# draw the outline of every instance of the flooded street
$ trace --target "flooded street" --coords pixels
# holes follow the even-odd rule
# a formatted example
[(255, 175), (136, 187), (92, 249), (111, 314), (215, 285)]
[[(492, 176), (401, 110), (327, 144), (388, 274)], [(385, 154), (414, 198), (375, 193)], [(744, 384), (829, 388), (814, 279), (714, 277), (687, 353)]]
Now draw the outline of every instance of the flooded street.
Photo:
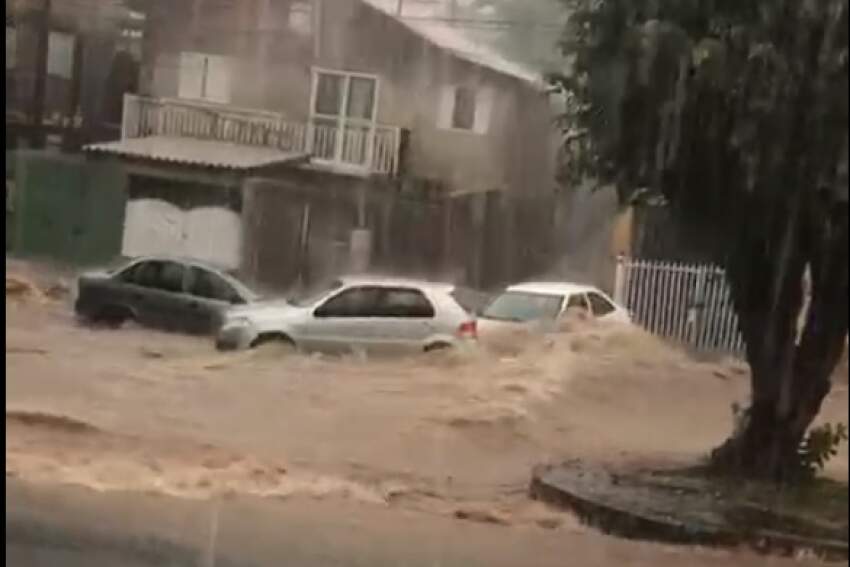
[[(585, 567), (607, 567), (624, 564), (641, 567), (711, 566), (732, 565), (738, 567), (808, 565), (816, 563), (758, 556), (748, 552), (733, 552), (625, 541), (578, 529), (547, 530), (457, 521), (451, 518), (402, 509), (368, 506), (349, 500), (293, 497), (285, 501), (238, 497), (212, 502), (134, 493), (97, 493), (73, 487), (31, 486), (7, 480), (7, 557), (13, 565), (35, 557), (34, 548), (43, 547), (41, 564), (95, 567), (173, 565), (205, 565), (250, 567), (274, 565), (393, 567), (400, 565), (412, 567), (514, 567), (518, 566), (553, 567), (576, 564)], [(125, 519), (117, 525), (103, 522), (108, 516)], [(86, 527), (95, 529), (96, 537), (86, 536)]]
[(850, 482), (847, 303), (850, 170), (848, 33), (850, 0), (714, 2), (549, 0), (6, 0), (6, 559), (14, 566), (199, 566), (660, 567), (826, 565), (850, 557), (847, 498)]
[[(643, 333), (625, 328), (586, 323), (546, 339), (520, 333), (473, 352), (437, 353), (406, 359), (333, 358), (266, 351), (226, 354), (215, 353), (210, 340), (129, 328), (113, 331), (91, 329), (76, 324), (66, 301), (7, 298), (6, 327), (6, 476), (42, 483), (70, 483), (105, 491), (144, 491), (199, 500), (224, 495), (343, 500), (352, 504), (475, 520), (494, 529), (527, 529), (569, 533), (587, 532), (573, 517), (528, 500), (525, 495), (532, 466), (574, 458), (595, 462), (671, 464), (693, 462), (724, 438), (732, 424), (731, 403), (745, 403), (748, 377), (741, 365), (731, 362), (698, 363)], [(847, 385), (838, 385), (826, 402), (821, 420), (847, 422)], [(847, 447), (829, 466), (829, 474), (847, 480)]]

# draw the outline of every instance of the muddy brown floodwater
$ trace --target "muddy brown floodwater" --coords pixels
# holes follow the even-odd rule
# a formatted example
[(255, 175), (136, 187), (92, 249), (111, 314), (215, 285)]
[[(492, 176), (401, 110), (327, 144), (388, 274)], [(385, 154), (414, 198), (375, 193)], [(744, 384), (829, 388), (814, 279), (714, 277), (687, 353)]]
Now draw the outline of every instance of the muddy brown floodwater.
[[(133, 328), (105, 332), (80, 326), (74, 320), (67, 302), (19, 295), (6, 299), (6, 474), (33, 480), (72, 482), (100, 489), (151, 490), (187, 497), (204, 497), (224, 492), (279, 496), (298, 494), (345, 498), (383, 506), (389, 504), (497, 524), (576, 525), (571, 518), (525, 499), (530, 471), (535, 464), (579, 458), (597, 462), (691, 463), (721, 441), (732, 427), (732, 402), (746, 403), (748, 377), (743, 366), (733, 361), (699, 363), (638, 330), (587, 323), (544, 339), (525, 332), (506, 337), (485, 349), (402, 359), (327, 358), (305, 355), (283, 356), (273, 351), (217, 354), (208, 340)], [(821, 419), (847, 422), (847, 387), (841, 383), (826, 400)], [(847, 481), (847, 446), (829, 465), (828, 474)]]

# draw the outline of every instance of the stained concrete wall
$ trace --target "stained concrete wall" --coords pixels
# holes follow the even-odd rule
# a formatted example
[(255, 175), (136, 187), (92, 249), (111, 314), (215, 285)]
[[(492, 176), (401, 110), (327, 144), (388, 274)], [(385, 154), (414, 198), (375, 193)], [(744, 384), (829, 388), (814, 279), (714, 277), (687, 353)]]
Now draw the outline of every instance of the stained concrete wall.
[[(555, 141), (548, 98), (526, 82), (472, 64), (439, 49), (391, 17), (355, 0), (324, 0), (317, 50), (314, 36), (294, 32), (286, 22), (288, 0), (272, 1), (275, 10), (264, 21), (258, 0), (243, 0), (194, 14), (188, 1), (151, 15), (145, 47), (142, 76), (143, 91), (156, 96), (177, 96), (180, 51), (197, 51), (235, 57), (238, 61), (232, 84), (231, 104), (279, 111), (295, 120), (306, 121), (310, 115), (311, 67), (315, 67), (371, 74), (379, 76), (377, 122), (409, 130), (406, 175), (443, 181), (449, 191), (466, 192), (507, 189), (519, 193), (548, 192), (554, 188)], [(487, 133), (438, 129), (439, 104), (444, 86), (459, 84), (491, 88), (494, 94)]]
[(535, 274), (554, 263), (555, 257), (551, 201), (507, 199), (501, 192), (450, 197), (443, 195), (430, 196), (400, 193), (394, 184), (379, 185), (323, 173), (296, 170), (281, 179), (250, 179), (244, 183), (242, 216), (243, 222), (244, 263), (242, 269), (248, 278), (267, 288), (282, 289), (311, 284), (334, 275), (349, 273), (358, 267), (351, 260), (352, 233), (359, 229), (367, 229), (372, 237), (367, 271), (372, 272), (446, 280), (476, 288), (491, 289)]

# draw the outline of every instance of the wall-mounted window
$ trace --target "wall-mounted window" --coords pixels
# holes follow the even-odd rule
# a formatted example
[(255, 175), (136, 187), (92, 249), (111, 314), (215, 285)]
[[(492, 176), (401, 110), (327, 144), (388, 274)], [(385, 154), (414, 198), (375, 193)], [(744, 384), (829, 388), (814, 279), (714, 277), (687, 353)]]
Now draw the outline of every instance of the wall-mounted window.
[(493, 91), (487, 87), (465, 85), (452, 85), (443, 87), (438, 115), (438, 127), (442, 129), (474, 132), (480, 134), (488, 133), (492, 105)]
[(49, 35), (48, 44), (48, 55), (47, 70), (49, 75), (70, 80), (72, 76), (73, 69), (74, 45), (75, 39), (73, 35), (65, 33), (51, 31)]
[(476, 96), (475, 90), (469, 87), (459, 86), (454, 89), (454, 95), (452, 117), (451, 127), (455, 129), (472, 130), (475, 124)]
[(311, 108), (312, 152), (316, 158), (348, 163), (355, 165), (365, 165), (370, 157), (371, 142), (376, 125), (378, 80), (374, 76), (322, 70), (315, 70), (314, 75)]
[(231, 87), (233, 63), (232, 58), (224, 56), (193, 52), (183, 52), (180, 57), (179, 68), (178, 97), (189, 99), (196, 99), (225, 104), (231, 101)]
[(259, 0), (257, 15), (257, 28), (261, 33), (275, 32), (291, 32), (300, 36), (308, 36), (312, 34), (313, 22), (313, 16), (312, 1), (301, 0), (297, 1), (289, 0)]
[(303, 2), (293, 2), (290, 7), (288, 22), (288, 28), (294, 33), (301, 36), (310, 36), (313, 31), (313, 19), (312, 2), (301, 1)]
[(6, 26), (6, 69), (7, 71), (15, 69), (17, 61), (16, 54), (17, 42), (16, 29), (10, 26)]

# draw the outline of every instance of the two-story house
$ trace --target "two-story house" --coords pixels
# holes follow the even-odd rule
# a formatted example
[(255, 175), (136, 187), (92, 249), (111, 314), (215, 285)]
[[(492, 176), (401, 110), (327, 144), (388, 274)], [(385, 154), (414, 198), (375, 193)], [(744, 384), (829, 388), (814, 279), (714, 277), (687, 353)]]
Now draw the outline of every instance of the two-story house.
[[(289, 282), (315, 259), (337, 258), (335, 269), (353, 268), (374, 267), (376, 255), (386, 257), (391, 244), (407, 242), (402, 259), (419, 256), (428, 260), (414, 264), (420, 269), (451, 268), (451, 261), (466, 263), (474, 253), (450, 253), (450, 249), (475, 241), (462, 219), (482, 229), (487, 200), (467, 197), (494, 193), (529, 196), (550, 193), (554, 185), (554, 127), (542, 77), (469, 40), (462, 31), (437, 18), (396, 13), (398, 0), (196, 0), (153, 3), (147, 17), (140, 84), (143, 96), (125, 98), (122, 141), (88, 147), (93, 154), (123, 156), (131, 176), (124, 245), (126, 255), (179, 250), (232, 266), (288, 264), (272, 273)], [(418, 227), (397, 217), (425, 194), (421, 202)], [(388, 197), (409, 196), (404, 206), (393, 207)], [(452, 219), (451, 200), (477, 205), (457, 207)]]

